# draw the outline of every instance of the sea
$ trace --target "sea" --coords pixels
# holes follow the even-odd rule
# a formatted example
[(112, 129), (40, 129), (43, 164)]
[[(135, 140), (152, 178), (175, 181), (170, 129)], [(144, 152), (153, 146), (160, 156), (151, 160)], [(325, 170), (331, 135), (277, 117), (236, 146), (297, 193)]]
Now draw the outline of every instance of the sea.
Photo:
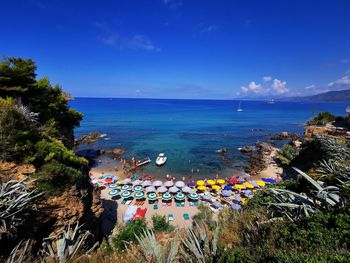
[[(342, 103), (278, 102), (270, 105), (264, 101), (207, 100), (142, 99), (100, 98), (76, 98), (70, 102), (70, 106), (83, 113), (84, 117), (79, 127), (74, 130), (76, 138), (96, 130), (106, 135), (98, 139), (96, 143), (80, 146), (80, 149), (107, 149), (122, 148), (126, 150), (124, 157), (129, 158), (135, 157), (137, 160), (149, 157), (153, 161), (142, 167), (140, 172), (162, 178), (168, 174), (179, 177), (188, 176), (200, 178), (231, 175), (235, 172), (242, 170), (249, 160), (247, 156), (241, 154), (238, 148), (261, 141), (268, 141), (270, 137), (284, 131), (291, 133), (302, 134), (304, 125), (308, 119), (323, 111), (328, 111), (336, 115), (345, 116), (345, 108), (349, 105)], [(168, 158), (166, 164), (160, 167), (155, 165), (156, 158), (162, 151)], [(217, 151), (223, 148), (227, 148), (227, 154), (223, 155)], [(242, 112), (238, 112), (237, 107), (241, 104)], [(109, 157), (104, 155), (104, 160)]]

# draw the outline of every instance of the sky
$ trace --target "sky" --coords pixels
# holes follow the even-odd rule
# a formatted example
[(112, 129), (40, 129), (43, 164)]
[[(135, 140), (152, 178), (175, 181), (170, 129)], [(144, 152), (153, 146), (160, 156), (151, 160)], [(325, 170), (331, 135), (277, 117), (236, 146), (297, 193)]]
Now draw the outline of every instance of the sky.
[(0, 2), (1, 18), (0, 45), (0, 56), (31, 58), (38, 64), (38, 77), (48, 77), (53, 84), (59, 83), (63, 89), (76, 97), (108, 97), (196, 99), (275, 98), (289, 96), (300, 96), (350, 88), (350, 1), (296, 0), (255, 1), (245, 0), (117, 0), (111, 1), (14, 0)]

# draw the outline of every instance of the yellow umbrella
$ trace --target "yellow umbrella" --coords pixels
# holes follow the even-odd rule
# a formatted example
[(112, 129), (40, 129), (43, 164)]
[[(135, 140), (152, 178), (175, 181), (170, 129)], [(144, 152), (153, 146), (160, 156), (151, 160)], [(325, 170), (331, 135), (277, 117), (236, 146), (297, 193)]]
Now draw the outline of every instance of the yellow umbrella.
[(239, 184), (235, 184), (234, 188), (240, 190), (240, 189), (244, 189), (246, 187), (243, 185)]
[(217, 183), (221, 185), (225, 183), (225, 180), (221, 179), (219, 179), (218, 178)]
[(210, 180), (207, 181), (207, 184), (210, 185), (214, 185), (217, 183), (215, 181), (210, 179)]
[(198, 186), (197, 189), (201, 191), (205, 191), (206, 189), (206, 187), (202, 185), (200, 186)]
[(195, 183), (199, 186), (201, 186), (205, 185), (205, 182), (203, 180), (199, 180)]
[(248, 188), (253, 189), (254, 187), (255, 186), (249, 183), (245, 183), (246, 188)]
[(261, 187), (264, 187), (266, 185), (264, 181), (260, 180), (256, 180), (258, 181), (254, 181)]
[(242, 198), (241, 203), (244, 205), (246, 205), (248, 201), (248, 199), (246, 198)]
[(219, 190), (222, 188), (220, 186), (216, 185), (212, 185), (211, 189), (212, 188), (214, 190)]

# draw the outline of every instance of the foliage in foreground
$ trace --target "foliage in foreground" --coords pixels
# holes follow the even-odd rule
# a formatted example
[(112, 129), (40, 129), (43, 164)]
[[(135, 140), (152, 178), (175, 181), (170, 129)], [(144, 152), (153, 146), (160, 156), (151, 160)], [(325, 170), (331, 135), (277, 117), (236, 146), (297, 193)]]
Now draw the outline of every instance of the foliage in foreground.
[(332, 114), (328, 112), (320, 112), (319, 114), (310, 120), (308, 121), (308, 125), (318, 125), (323, 126), (330, 122), (332, 122), (336, 120), (338, 118)]
[(297, 149), (292, 146), (293, 145), (287, 144), (286, 144), (279, 150), (278, 150), (277, 154), (277, 158), (283, 163), (281, 164), (287, 165), (291, 162), (298, 153)]
[(165, 216), (161, 216), (161, 215), (156, 214), (152, 216), (153, 230), (155, 232), (170, 232), (174, 230), (175, 228), (174, 226), (170, 224), (170, 223)]

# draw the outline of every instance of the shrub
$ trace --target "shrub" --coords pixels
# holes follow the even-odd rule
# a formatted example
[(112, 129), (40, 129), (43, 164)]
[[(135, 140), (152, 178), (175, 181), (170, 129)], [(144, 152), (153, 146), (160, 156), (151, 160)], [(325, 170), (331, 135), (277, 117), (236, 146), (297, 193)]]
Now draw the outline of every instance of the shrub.
[(175, 228), (174, 226), (169, 223), (165, 216), (163, 216), (155, 214), (155, 215), (152, 216), (153, 227), (153, 231), (156, 232), (169, 232), (174, 230)]
[(277, 158), (283, 163), (281, 164), (287, 165), (293, 160), (298, 153), (297, 149), (290, 145), (291, 144), (286, 144), (279, 150), (277, 154)]
[(135, 221), (131, 221), (127, 222), (124, 228), (120, 231), (118, 235), (112, 238), (112, 245), (118, 250), (125, 250), (126, 248), (125, 243), (128, 242), (137, 242), (136, 236), (139, 236), (144, 230), (148, 229), (147, 226), (145, 219), (138, 219)]
[(327, 124), (327, 123), (335, 121), (338, 118), (332, 114), (328, 112), (320, 112), (319, 114), (310, 120), (309, 120), (307, 124), (310, 125), (322, 125), (322, 126)]
[(193, 221), (195, 221), (201, 224), (206, 224), (211, 230), (215, 228), (216, 225), (214, 220), (213, 219), (213, 213), (208, 206), (203, 205), (205, 204), (200, 203), (198, 207), (198, 213), (193, 217)]

